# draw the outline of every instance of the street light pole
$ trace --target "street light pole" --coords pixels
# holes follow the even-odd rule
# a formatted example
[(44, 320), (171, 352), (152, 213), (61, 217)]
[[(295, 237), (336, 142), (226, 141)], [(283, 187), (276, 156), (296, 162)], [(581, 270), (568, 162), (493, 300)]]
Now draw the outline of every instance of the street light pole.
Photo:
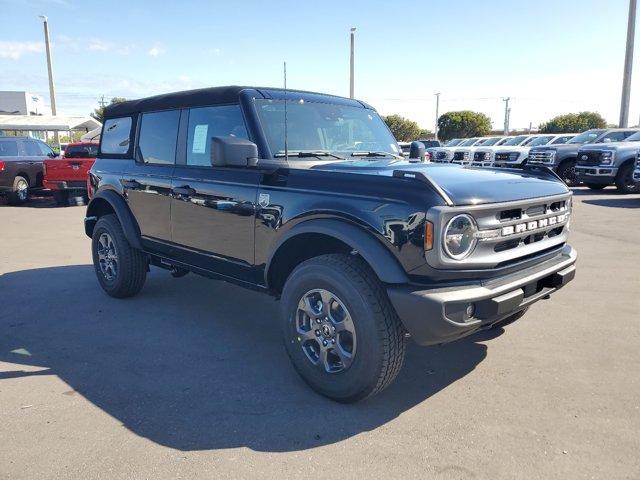
[(505, 107), (504, 128), (504, 135), (508, 135), (509, 131), (509, 122), (510, 110), (509, 105), (510, 97), (507, 97), (502, 99), (505, 103)]
[[(43, 19), (44, 31), (45, 42), (47, 61), (48, 74), (51, 109), (52, 115), (56, 117), (57, 113), (55, 91), (52, 68), (52, 58), (51, 53), (49, 32), (48, 25), (48, 18), (43, 15), (39, 17)], [(54, 140), (59, 147), (59, 141), (58, 132), (54, 130)]]
[(440, 93), (435, 94), (436, 98), (436, 102), (435, 119), (434, 138), (437, 142), (438, 138), (438, 129), (439, 109), (439, 105)]
[(350, 30), (350, 98), (354, 99), (354, 52), (355, 34), (356, 28), (352, 27)]
[(623, 128), (628, 126), (630, 96), (632, 67), (633, 59), (636, 16), (636, 0), (630, 0), (629, 6), (626, 47), (624, 69), (622, 91), (620, 114), (619, 126)]

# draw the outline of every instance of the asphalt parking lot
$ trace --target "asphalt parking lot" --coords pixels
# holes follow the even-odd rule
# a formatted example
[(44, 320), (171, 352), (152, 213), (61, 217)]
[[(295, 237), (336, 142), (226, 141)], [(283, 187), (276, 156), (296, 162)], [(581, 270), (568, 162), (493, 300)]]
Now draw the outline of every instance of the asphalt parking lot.
[(140, 296), (126, 300), (109, 299), (99, 288), (90, 262), (90, 243), (82, 229), (83, 207), (55, 208), (49, 198), (40, 198), (23, 207), (0, 206), (0, 479), (51, 478), (159, 479), (164, 478), (521, 478), (640, 478), (640, 195), (620, 196), (612, 188), (599, 193), (576, 189), (571, 242), (579, 251), (577, 279), (549, 301), (537, 303), (524, 319), (502, 330), (481, 333), (462, 342), (431, 348), (410, 347), (404, 368), (394, 385), (370, 402), (341, 406), (316, 395), (297, 377), (281, 345), (277, 303), (270, 297), (192, 275), (174, 280), (166, 271), (153, 270)]

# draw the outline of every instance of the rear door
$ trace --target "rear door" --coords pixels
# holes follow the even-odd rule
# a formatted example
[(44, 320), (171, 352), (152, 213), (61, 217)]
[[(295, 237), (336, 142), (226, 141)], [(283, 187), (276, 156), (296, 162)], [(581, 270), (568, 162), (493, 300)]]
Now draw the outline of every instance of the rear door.
[(170, 202), (171, 180), (175, 164), (177, 138), (180, 116), (180, 110), (168, 110), (164, 111), (142, 113), (139, 117), (137, 141), (134, 152), (135, 162), (131, 162), (127, 172), (122, 179), (122, 183), (128, 203), (139, 225), (143, 242), (149, 249), (163, 252), (168, 250), (167, 244), (171, 241)]
[(171, 219), (173, 243), (178, 247), (179, 260), (191, 264), (199, 265), (223, 275), (255, 283), (260, 281), (254, 267), (254, 224), (256, 195), (261, 174), (255, 170), (211, 165), (211, 137), (232, 135), (242, 138), (249, 138), (239, 105), (224, 105), (187, 109), (183, 110), (180, 149), (172, 183)]

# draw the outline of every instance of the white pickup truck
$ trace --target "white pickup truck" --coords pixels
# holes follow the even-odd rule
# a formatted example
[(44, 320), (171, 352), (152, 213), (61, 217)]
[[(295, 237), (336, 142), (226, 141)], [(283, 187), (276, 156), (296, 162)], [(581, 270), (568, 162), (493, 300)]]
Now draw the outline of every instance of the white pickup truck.
[(432, 148), (426, 150), (430, 153), (432, 162), (441, 163), (450, 163), (453, 158), (455, 150), (461, 147), (468, 147), (476, 145), (486, 139), (482, 137), (475, 137), (473, 138), (463, 139), (460, 141), (453, 144), (452, 143), (455, 139), (449, 142), (442, 147)]
[(560, 143), (564, 143), (575, 134), (560, 134), (530, 135), (523, 135), (513, 136), (500, 145), (477, 148), (474, 153), (471, 165), (477, 167), (489, 167), (493, 166), (496, 159), (496, 154), (500, 152), (499, 158), (513, 158), (514, 165), (520, 165), (527, 157), (529, 148), (531, 148), (533, 143), (547, 144), (553, 141)]
[(528, 158), (530, 149), (538, 146), (563, 144), (575, 136), (575, 134), (546, 134), (542, 135), (535, 135), (520, 145), (516, 146), (504, 146), (495, 150), (493, 166), (498, 167), (517, 168), (523, 166)]
[(485, 137), (481, 139), (481, 141), (471, 146), (459, 146), (455, 148), (451, 163), (463, 165), (470, 165), (474, 158), (474, 154), (479, 148), (486, 147), (496, 147), (502, 145), (512, 137), (499, 136), (494, 137)]

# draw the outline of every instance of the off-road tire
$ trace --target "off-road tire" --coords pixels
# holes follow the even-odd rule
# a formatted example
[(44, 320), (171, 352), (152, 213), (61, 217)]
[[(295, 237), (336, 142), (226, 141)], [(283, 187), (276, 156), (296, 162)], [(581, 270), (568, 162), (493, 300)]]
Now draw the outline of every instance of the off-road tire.
[(629, 194), (636, 193), (640, 190), (637, 183), (634, 182), (633, 177), (634, 163), (628, 163), (620, 167), (615, 178), (615, 183), (616, 187), (620, 193)]
[[(392, 383), (403, 365), (406, 347), (405, 330), (392, 306), (380, 281), (367, 264), (358, 257), (342, 254), (327, 254), (310, 259), (297, 266), (286, 281), (282, 295), (282, 303), (285, 348), (296, 370), (307, 384), (315, 391), (338, 402), (347, 403), (359, 401), (377, 394)], [(324, 289), (336, 295), (349, 312), (356, 334), (356, 347), (350, 367), (336, 373), (329, 373), (323, 368), (312, 363), (303, 350), (301, 340), (296, 327), (296, 317), (299, 302), (306, 294), (315, 289)]]
[(58, 206), (68, 206), (69, 204), (69, 199), (68, 192), (65, 190), (54, 190), (53, 192), (52, 190), (52, 195), (55, 201)]
[(571, 160), (566, 160), (561, 163), (557, 170), (558, 175), (568, 186), (573, 187), (578, 186), (580, 182), (579, 181), (575, 170), (577, 161), (574, 159), (569, 159)]
[(603, 190), (608, 185), (602, 184), (597, 184), (589, 183), (585, 183), (586, 186), (590, 189), (596, 191)]
[(518, 320), (526, 314), (528, 310), (528, 307), (490, 326), (491, 329), (503, 328), (513, 323)]
[[(7, 202), (11, 205), (21, 205), (25, 203), (29, 200), (29, 183), (27, 179), (21, 176), (15, 176), (13, 184), (13, 191), (7, 195)], [(26, 183), (26, 189), (22, 189)]]
[[(146, 278), (148, 263), (148, 257), (141, 251), (133, 248), (127, 240), (115, 214), (109, 214), (99, 218), (94, 228), (92, 236), (92, 252), (94, 267), (99, 283), (108, 295), (117, 298), (125, 298), (137, 294), (143, 286)], [(99, 261), (98, 244), (103, 233), (108, 234), (114, 243), (118, 261), (117, 272), (113, 279), (108, 279), (101, 269)]]

